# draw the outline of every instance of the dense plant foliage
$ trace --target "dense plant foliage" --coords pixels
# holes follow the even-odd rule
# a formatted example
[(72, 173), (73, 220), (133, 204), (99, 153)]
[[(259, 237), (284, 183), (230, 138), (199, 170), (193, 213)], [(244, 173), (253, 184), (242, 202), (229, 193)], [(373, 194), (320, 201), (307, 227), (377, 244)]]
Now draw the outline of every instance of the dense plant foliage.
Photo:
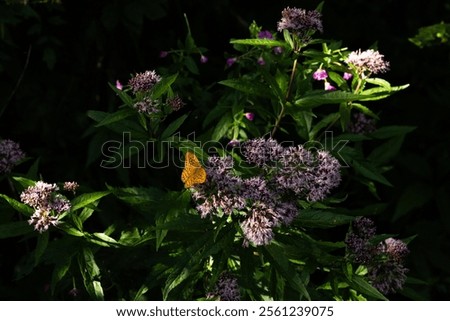
[[(286, 7), (267, 25), (250, 22), (247, 36), (230, 40), (231, 47), (222, 59), (220, 74), (208, 71), (215, 59), (192, 33), (189, 14), (184, 16), (186, 36), (176, 44), (161, 42), (159, 57), (143, 64), (144, 69), (122, 63), (123, 72), (111, 73), (107, 79), (85, 80), (89, 90), (103, 92), (101, 81), (113, 93), (108, 100), (90, 100), (87, 113), (77, 113), (72, 101), (64, 114), (65, 99), (57, 93), (70, 83), (70, 76), (60, 74), (46, 85), (50, 101), (60, 101), (61, 110), (50, 116), (43, 106), (34, 121), (53, 128), (40, 130), (41, 141), (52, 141), (61, 132), (60, 145), (70, 144), (83, 154), (74, 154), (72, 163), (65, 165), (57, 146), (40, 146), (11, 140), (5, 132), (0, 143), (0, 169), (4, 186), (2, 190), (0, 237), (10, 245), (19, 242), (23, 251), (9, 259), (15, 270), (14, 280), (40, 284), (32, 278), (44, 276), (40, 298), (65, 299), (250, 300), (383, 300), (393, 298), (427, 299), (424, 290), (426, 276), (411, 270), (407, 262), (421, 262), (412, 249), (420, 230), (399, 228), (397, 223), (434, 198), (434, 190), (418, 181), (404, 189), (395, 201), (385, 191), (398, 190), (400, 172), (395, 165), (413, 162), (403, 168), (418, 172), (414, 164), (426, 161), (422, 157), (400, 154), (406, 138), (417, 131), (414, 125), (383, 120), (395, 92), (408, 92), (408, 84), (392, 85), (386, 76), (396, 67), (375, 45), (346, 48), (344, 41), (322, 38), (329, 14), (321, 4), (314, 10)], [(97, 45), (112, 47), (108, 34), (117, 30), (119, 18), (132, 36), (145, 19), (155, 20), (164, 15), (165, 1), (126, 3), (113, 2), (102, 9), (102, 29), (91, 21), (89, 42), (107, 34)], [(32, 20), (40, 15), (31, 6), (3, 4), (5, 26), (29, 19), (29, 34), (39, 34), (38, 51), (50, 72), (59, 65), (59, 35), (42, 29), (66, 23), (60, 19), (61, 3), (48, 7), (49, 21)], [(42, 104), (33, 98), (34, 91), (15, 98), (36, 50), (29, 45), (22, 68), (6, 66), (14, 49), (5, 43), (2, 65), (4, 74), (19, 77), (15, 86), (1, 89), (8, 93), (0, 111), (10, 118), (24, 111), (8, 112), (10, 104)], [(112, 52), (92, 63), (86, 55), (81, 64), (100, 69), (105, 60), (112, 65), (118, 61)], [(448, 208), (442, 195), (448, 187), (445, 183), (435, 191), (441, 212)], [(86, 127), (82, 147), (76, 146), (80, 138), (68, 132), (73, 128)], [(46, 175), (52, 165), (65, 169), (65, 176)], [(422, 47), (426, 37), (424, 28), (412, 41)], [(36, 130), (36, 126), (26, 129), (22, 138)], [(9, 297), (21, 298), (20, 292)]]

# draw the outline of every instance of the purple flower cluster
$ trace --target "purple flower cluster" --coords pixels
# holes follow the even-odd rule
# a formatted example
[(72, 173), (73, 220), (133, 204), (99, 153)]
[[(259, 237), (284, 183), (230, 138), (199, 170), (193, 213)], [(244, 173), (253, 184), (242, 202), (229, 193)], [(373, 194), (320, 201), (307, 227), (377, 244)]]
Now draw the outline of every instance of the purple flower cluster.
[(0, 173), (6, 173), (10, 172), (15, 165), (25, 158), (25, 154), (20, 148), (19, 144), (9, 139), (5, 139), (0, 141)]
[(185, 104), (181, 98), (177, 95), (173, 97), (167, 99), (166, 103), (171, 107), (173, 111), (177, 111), (181, 109), (185, 106)]
[[(34, 208), (35, 212), (28, 221), (30, 225), (34, 225), (36, 230), (42, 233), (47, 230), (51, 226), (56, 226), (58, 223), (58, 215), (66, 211), (70, 210), (71, 204), (65, 197), (57, 192), (59, 189), (56, 184), (49, 184), (39, 180), (35, 185), (29, 187), (21, 193), (20, 197), (22, 202)], [(74, 182), (66, 182), (65, 186), (75, 187), (74, 183), (78, 186), (78, 184)], [(52, 215), (54, 213), (57, 215)]]
[(360, 48), (358, 51), (354, 51), (350, 53), (348, 57), (345, 61), (350, 65), (355, 67), (359, 74), (363, 74), (366, 72), (376, 74), (385, 72), (389, 70), (389, 62), (384, 60), (384, 56), (377, 51), (370, 49), (362, 52)]
[(219, 278), (214, 292), (208, 294), (208, 298), (218, 297), (220, 301), (240, 301), (240, 291), (238, 283), (236, 278), (229, 273), (226, 272), (221, 274)]
[(305, 34), (311, 31), (318, 31), (323, 32), (322, 17), (321, 13), (315, 10), (307, 11), (303, 9), (286, 7), (282, 12), (282, 17), (277, 26), (277, 30), (281, 32), (286, 29), (292, 32), (300, 34)]
[(297, 146), (283, 147), (274, 140), (270, 138), (266, 140), (262, 138), (258, 138), (244, 143), (243, 148), (243, 153), (249, 163), (255, 164), (266, 169), (272, 176), (271, 182), (278, 191), (282, 191), (287, 194), (293, 193), (297, 197), (305, 197), (310, 201), (316, 201), (324, 199), (331, 189), (338, 186), (341, 180), (340, 173), (340, 165), (338, 161), (326, 151), (320, 150), (315, 153), (305, 149), (302, 145)]
[(376, 230), (373, 221), (367, 218), (360, 217), (353, 222), (352, 229), (348, 234), (345, 241), (350, 259), (356, 263), (365, 265), (368, 270), (368, 278), (374, 287), (384, 294), (394, 293), (402, 288), (405, 281), (408, 269), (403, 266), (403, 262), (409, 251), (406, 244), (400, 240), (392, 238), (388, 238), (378, 244), (374, 244), (371, 240), (375, 235)]
[(364, 114), (360, 112), (353, 114), (353, 118), (352, 122), (348, 125), (348, 131), (352, 133), (359, 134), (365, 134), (373, 132), (376, 128), (375, 126), (375, 122), (373, 119), (369, 118)]
[(130, 79), (128, 84), (132, 89), (133, 93), (149, 91), (152, 87), (162, 79), (155, 71), (146, 71), (142, 73), (137, 73), (135, 76)]
[(71, 182), (64, 182), (63, 188), (64, 190), (72, 192), (74, 194), (75, 194), (77, 189), (79, 188), (79, 184), (77, 182), (73, 181)]
[(146, 97), (140, 101), (136, 102), (133, 106), (139, 113), (151, 115), (151, 114), (155, 114), (161, 111), (159, 101), (151, 99), (150, 97)]
[(289, 225), (299, 213), (296, 201), (299, 197), (305, 197), (309, 200), (316, 201), (324, 198), (331, 188), (337, 186), (340, 180), (339, 163), (325, 151), (319, 151), (315, 154), (305, 150), (302, 146), (285, 148), (272, 139), (257, 138), (244, 143), (242, 150), (246, 163), (262, 168), (262, 174), (246, 178), (242, 178), (233, 174), (233, 161), (231, 157), (210, 156), (206, 165), (207, 181), (193, 189), (192, 197), (197, 204), (197, 208), (202, 218), (210, 217), (214, 215), (235, 215), (239, 218), (244, 239), (244, 247), (250, 242), (256, 246), (269, 244), (274, 236), (274, 228), (283, 225)]

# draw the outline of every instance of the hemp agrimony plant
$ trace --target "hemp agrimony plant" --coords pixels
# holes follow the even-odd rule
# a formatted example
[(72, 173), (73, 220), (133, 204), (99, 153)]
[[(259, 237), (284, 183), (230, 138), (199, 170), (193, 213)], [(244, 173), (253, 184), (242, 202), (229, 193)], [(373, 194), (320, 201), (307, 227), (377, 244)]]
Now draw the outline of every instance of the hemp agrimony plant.
[[(69, 245), (75, 244), (70, 253), (58, 260), (50, 255), (46, 262), (55, 264), (51, 285), (54, 292), (60, 287), (69, 290), (84, 288), (90, 298), (103, 299), (106, 286), (109, 297), (118, 299), (209, 300), (386, 300), (390, 294), (402, 290), (407, 279), (407, 269), (404, 265), (408, 240), (398, 240), (395, 235), (376, 235), (374, 219), (365, 218), (386, 210), (377, 190), (379, 185), (392, 186), (385, 175), (406, 134), (415, 128), (402, 126), (378, 127), (383, 107), (378, 102), (408, 86), (394, 86), (380, 77), (392, 66), (376, 48), (344, 48), (341, 42), (321, 39), (323, 31), (321, 5), (315, 10), (286, 7), (272, 26), (263, 27), (254, 22), (250, 26), (248, 39), (232, 39), (233, 51), (224, 57), (225, 78), (204, 87), (198, 80), (201, 74), (198, 64), (208, 64), (206, 50), (196, 45), (188, 23), (188, 35), (179, 48), (160, 52), (166, 66), (132, 74), (127, 82), (120, 81), (110, 85), (121, 104), (114, 112), (90, 111), (88, 115), (100, 126), (112, 131), (116, 141), (109, 140), (101, 145), (101, 166), (113, 175), (133, 170), (131, 164), (150, 173), (151, 179), (139, 182), (140, 187), (106, 185), (106, 191), (81, 194), (72, 200), (61, 195), (57, 185), (16, 177), (16, 181), (22, 184), (20, 201), (1, 195), (27, 218), (33, 229), (23, 230), (40, 238), (49, 234), (61, 234)], [(86, 219), (103, 213), (98, 200), (107, 195), (119, 202), (111, 211), (119, 211), (115, 219), (103, 219), (100, 230), (85, 230)], [(48, 244), (38, 240), (35, 265), (40, 263)], [(139, 161), (142, 156), (146, 159), (145, 166)], [(70, 278), (73, 286), (64, 281)]]

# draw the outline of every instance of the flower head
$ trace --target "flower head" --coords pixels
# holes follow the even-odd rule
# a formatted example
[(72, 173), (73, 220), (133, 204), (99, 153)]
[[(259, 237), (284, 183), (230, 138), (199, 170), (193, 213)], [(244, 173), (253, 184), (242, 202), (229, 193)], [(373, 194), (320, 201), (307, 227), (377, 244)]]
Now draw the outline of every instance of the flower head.
[(283, 52), (283, 48), (279, 46), (273, 48), (273, 53), (277, 55), (279, 55)]
[(58, 215), (71, 209), (71, 203), (62, 195), (57, 192), (59, 189), (56, 184), (51, 184), (41, 181), (37, 181), (34, 186), (30, 186), (21, 193), (20, 197), (22, 202), (34, 208), (35, 212), (28, 221), (29, 225), (34, 225), (36, 230), (41, 233), (48, 230), (50, 226), (56, 226), (58, 223)]
[(229, 68), (230, 67), (237, 61), (237, 58), (233, 57), (231, 57), (226, 60), (226, 64)]
[(321, 13), (315, 10), (307, 11), (303, 9), (286, 7), (282, 12), (282, 18), (278, 23), (277, 30), (281, 32), (286, 29), (292, 32), (300, 34), (305, 34), (311, 31), (318, 31), (323, 32), (323, 27), (321, 17)]
[(161, 111), (159, 101), (151, 99), (150, 97), (147, 97), (142, 100), (135, 103), (133, 106), (139, 113), (148, 114), (148, 115), (153, 114), (155, 114)]
[(344, 80), (349, 80), (354, 76), (350, 73), (344, 72), (343, 77)]
[(253, 121), (255, 116), (255, 114), (250, 112), (248, 112), (244, 114), (245, 118), (249, 120), (249, 121)]
[(222, 273), (217, 282), (216, 287), (214, 292), (208, 294), (208, 297), (218, 296), (221, 301), (240, 301), (240, 291), (238, 283), (236, 278), (227, 272)]
[(118, 80), (116, 80), (116, 85), (115, 86), (118, 90), (122, 90), (123, 88), (123, 87), (122, 83)]
[(318, 81), (327, 79), (328, 77), (327, 71), (323, 69), (317, 69), (313, 74), (313, 79), (318, 80)]
[(74, 182), (64, 182), (63, 188), (64, 190), (73, 192), (75, 195), (76, 190), (78, 189), (79, 185), (77, 182), (73, 181)]
[(46, 231), (52, 226), (56, 226), (59, 222), (57, 217), (52, 215), (51, 214), (48, 210), (42, 209), (37, 209), (33, 215), (32, 215), (28, 221), (29, 225), (34, 225), (34, 229), (39, 232), (42, 233)]
[(248, 163), (255, 164), (260, 167), (267, 164), (278, 160), (284, 148), (275, 140), (271, 138), (267, 139), (261, 138), (257, 138), (248, 141), (243, 144), (242, 152)]
[(336, 87), (330, 84), (329, 82), (325, 81), (324, 84), (324, 89), (327, 91), (332, 91), (336, 90)]
[(263, 30), (258, 33), (258, 38), (263, 39), (273, 39), (273, 36), (271, 32), (267, 30)]
[(375, 125), (375, 121), (372, 119), (367, 117), (365, 114), (358, 112), (353, 115), (353, 120), (349, 123), (348, 127), (348, 131), (355, 134), (365, 134), (373, 132), (376, 129)]
[(25, 154), (20, 148), (19, 144), (9, 139), (5, 139), (0, 141), (0, 173), (7, 173), (11, 171), (13, 167), (25, 158)]
[(173, 97), (167, 99), (167, 104), (173, 109), (171, 110), (177, 111), (181, 109), (185, 106), (185, 104), (181, 98), (177, 95)]
[(360, 48), (358, 51), (354, 51), (350, 53), (348, 57), (345, 61), (350, 65), (355, 67), (358, 72), (362, 74), (366, 72), (369, 72), (374, 74), (383, 73), (389, 70), (389, 62), (384, 60), (384, 56), (377, 51), (370, 49), (362, 52)]
[(133, 77), (129, 80), (129, 84), (131, 87), (134, 93), (140, 92), (144, 92), (148, 91), (157, 83), (162, 79), (154, 70), (150, 71), (146, 71), (142, 73), (138, 73)]

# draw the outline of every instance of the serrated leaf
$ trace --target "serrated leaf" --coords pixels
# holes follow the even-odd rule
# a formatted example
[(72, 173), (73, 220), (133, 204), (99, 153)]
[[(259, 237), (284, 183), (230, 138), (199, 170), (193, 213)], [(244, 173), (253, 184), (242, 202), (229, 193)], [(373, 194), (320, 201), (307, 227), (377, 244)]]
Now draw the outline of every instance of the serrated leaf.
[(71, 201), (72, 206), (71, 207), (71, 211), (75, 211), (88, 205), (91, 204), (105, 196), (111, 193), (111, 191), (99, 191), (101, 192), (96, 192), (84, 194), (80, 195)]
[(172, 75), (163, 77), (160, 81), (153, 86), (151, 90), (151, 95), (153, 99), (156, 99), (160, 97), (165, 93), (166, 93), (172, 84), (174, 83), (178, 76), (178, 74), (177, 74)]
[(0, 225), (0, 239), (2, 239), (19, 236), (27, 234), (33, 231), (33, 227), (30, 225), (25, 221), (20, 221), (18, 222), (14, 222)]
[(286, 43), (281, 41), (274, 40), (265, 38), (261, 39), (259, 38), (253, 38), (251, 39), (234, 39), (229, 42), (232, 44), (238, 44), (245, 45), (258, 46), (279, 47), (286, 47)]
[(314, 140), (319, 131), (328, 126), (333, 124), (338, 121), (340, 117), (340, 113), (332, 113), (321, 119), (312, 129), (309, 133), (309, 138), (311, 141)]
[(414, 209), (419, 208), (427, 203), (432, 200), (433, 196), (433, 187), (427, 184), (421, 183), (414, 183), (406, 187), (401, 195), (398, 200), (392, 220), (393, 221), (397, 220), (401, 217), (407, 214)]
[(11, 206), (13, 208), (19, 212), (20, 213), (28, 217), (29, 217), (34, 213), (34, 209), (29, 206), (18, 201), (6, 195), (2, 194), (0, 194), (0, 198), (2, 198), (8, 202)]
[(99, 127), (109, 125), (123, 120), (133, 115), (136, 115), (136, 110), (129, 108), (123, 108), (111, 114), (109, 112), (99, 123), (95, 125), (95, 127)]
[(58, 263), (53, 270), (52, 274), (51, 287), (51, 291), (53, 295), (58, 282), (66, 275), (69, 270), (71, 263), (71, 259), (70, 257)]
[(42, 233), (38, 235), (37, 239), (37, 243), (36, 248), (34, 254), (34, 260), (35, 258), (34, 266), (37, 266), (41, 257), (44, 253), (48, 245), (49, 239), (49, 233)]
[(63, 222), (63, 223), (58, 224), (57, 227), (59, 229), (70, 235), (78, 237), (84, 237), (85, 235), (82, 231), (78, 230), (71, 226)]
[(33, 186), (37, 183), (36, 182), (32, 180), (25, 177), (22, 177), (16, 176), (12, 178), (16, 181), (25, 189), (28, 187)]
[(103, 290), (101, 284), (98, 280), (101, 275), (100, 270), (95, 260), (92, 250), (86, 247), (81, 250), (78, 256), (78, 260), (80, 271), (82, 275), (86, 290), (93, 299), (100, 300), (104, 300)]
[(363, 91), (361, 94), (366, 97), (364, 97), (359, 100), (364, 101), (371, 101), (380, 100), (386, 98), (399, 91), (406, 89), (410, 85), (405, 85), (401, 86), (397, 86), (391, 87), (388, 91), (386, 88), (380, 87), (371, 88)]
[(126, 92), (126, 91), (118, 89), (116, 86), (110, 83), (109, 84), (110, 88), (117, 94), (124, 104), (128, 106), (129, 107), (133, 107), (133, 100)]
[(241, 91), (248, 94), (268, 98), (272, 98), (272, 94), (268, 86), (256, 81), (253, 81), (241, 79), (228, 79), (219, 82), (219, 84)]
[(372, 84), (379, 86), (387, 90), (390, 90), (391, 88), (391, 84), (387, 81), (381, 78), (366, 78), (365, 81)]
[(327, 91), (319, 90), (308, 93), (301, 98), (296, 100), (294, 104), (296, 107), (305, 108), (312, 108), (328, 104), (339, 104), (343, 102), (348, 102), (365, 99), (369, 97), (368, 95), (355, 94), (343, 91), (335, 90), (337, 91)]
[(363, 176), (374, 181), (378, 182), (387, 186), (392, 187), (392, 184), (380, 173), (372, 165), (368, 163), (364, 163), (353, 160), (352, 162), (352, 166), (353, 166), (355, 170)]
[(393, 137), (398, 136), (404, 135), (415, 130), (417, 128), (413, 126), (386, 126), (380, 128), (373, 132), (369, 134), (369, 136), (378, 139), (385, 139)]
[(287, 281), (290, 287), (297, 291), (304, 297), (308, 300), (311, 300), (311, 298), (302, 279), (301, 279), (299, 275), (293, 268), (290, 263), (288, 258), (285, 256), (283, 247), (275, 242), (272, 243), (264, 247), (264, 252), (271, 263), (274, 267)]
[(328, 228), (337, 226), (347, 224), (352, 221), (354, 217), (346, 215), (334, 213), (329, 211), (313, 210), (308, 209), (306, 210), (302, 210), (296, 220), (298, 221), (300, 226), (315, 228)]
[(187, 118), (188, 116), (188, 114), (186, 114), (178, 118), (168, 125), (165, 129), (161, 134), (160, 139), (163, 140), (174, 134), (177, 131)]
[(357, 291), (363, 294), (371, 297), (375, 299), (380, 300), (387, 301), (388, 299), (380, 292), (371, 285), (362, 277), (358, 275), (353, 275), (351, 278), (347, 276), (347, 280), (350, 286)]

